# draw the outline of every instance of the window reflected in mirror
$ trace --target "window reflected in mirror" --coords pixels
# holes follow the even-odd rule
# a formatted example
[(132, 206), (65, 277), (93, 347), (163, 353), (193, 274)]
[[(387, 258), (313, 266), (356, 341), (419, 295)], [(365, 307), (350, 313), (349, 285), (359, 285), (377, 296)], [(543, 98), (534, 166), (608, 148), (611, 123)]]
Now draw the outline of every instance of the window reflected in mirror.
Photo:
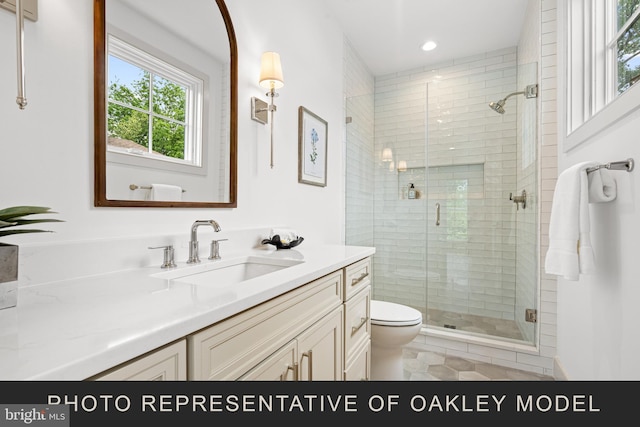
[(107, 147), (109, 151), (138, 156), (146, 156), (160, 160), (178, 162), (201, 167), (202, 134), (199, 130), (197, 124), (202, 122), (202, 117), (204, 94), (204, 82), (202, 77), (198, 77), (183, 69), (179, 68), (110, 35), (108, 41), (108, 88)]

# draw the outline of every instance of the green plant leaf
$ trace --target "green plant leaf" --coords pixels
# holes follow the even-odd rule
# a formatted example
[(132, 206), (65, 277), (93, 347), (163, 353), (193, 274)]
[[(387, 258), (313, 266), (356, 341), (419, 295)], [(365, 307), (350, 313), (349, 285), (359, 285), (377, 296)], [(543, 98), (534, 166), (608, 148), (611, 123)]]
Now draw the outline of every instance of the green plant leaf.
[(15, 206), (0, 210), (0, 220), (6, 221), (11, 219), (18, 218), (29, 215), (38, 214), (42, 214), (57, 213), (55, 212), (51, 212), (49, 207), (29, 206)]
[(49, 230), (29, 229), (22, 229), (20, 230), (0, 230), (0, 237), (2, 237), (14, 234), (23, 234), (32, 233), (53, 232)]
[(17, 229), (14, 227), (17, 227), (39, 223), (64, 222), (63, 220), (49, 218), (27, 219), (23, 218), (30, 215), (58, 213), (56, 212), (52, 212), (49, 207), (31, 206), (16, 206), (8, 208), (0, 209), (0, 237), (17, 234), (51, 232), (50, 230), (32, 229)]
[(54, 219), (45, 218), (41, 219), (16, 219), (13, 223), (9, 223), (15, 226), (27, 225), (32, 224), (38, 223), (53, 222), (63, 222), (65, 221), (58, 219)]

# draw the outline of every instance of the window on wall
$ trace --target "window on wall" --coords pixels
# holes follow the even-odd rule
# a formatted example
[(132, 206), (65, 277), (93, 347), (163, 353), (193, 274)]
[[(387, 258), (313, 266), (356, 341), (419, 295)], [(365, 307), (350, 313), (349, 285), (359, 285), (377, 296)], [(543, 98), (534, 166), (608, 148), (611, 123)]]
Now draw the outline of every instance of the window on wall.
[(618, 0), (617, 5), (617, 32), (609, 47), (616, 52), (617, 92), (621, 93), (627, 90), (640, 79), (640, 7), (640, 0)]
[[(558, 7), (564, 7), (564, 18), (566, 57), (566, 131), (567, 139), (564, 149), (570, 149), (639, 107), (633, 98), (640, 96), (640, 85), (636, 84), (640, 79), (640, 0), (568, 0), (560, 3)], [(635, 95), (626, 94), (632, 91)]]
[(145, 157), (156, 160), (200, 166), (202, 157), (202, 137), (199, 124), (202, 120), (202, 104), (204, 85), (201, 79), (126, 42), (110, 35), (108, 41), (108, 113), (107, 124), (108, 151)]

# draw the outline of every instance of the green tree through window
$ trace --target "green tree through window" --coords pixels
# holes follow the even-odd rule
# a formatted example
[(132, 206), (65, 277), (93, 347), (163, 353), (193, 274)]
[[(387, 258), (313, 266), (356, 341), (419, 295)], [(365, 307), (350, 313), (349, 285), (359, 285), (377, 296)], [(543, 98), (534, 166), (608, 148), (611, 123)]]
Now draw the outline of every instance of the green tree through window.
[[(185, 121), (186, 89), (182, 86), (162, 77), (138, 68), (140, 77), (128, 83), (121, 83), (117, 76), (110, 77), (107, 130), (110, 137), (133, 142), (144, 148), (149, 152), (177, 159), (185, 159)], [(109, 61), (121, 60), (110, 56)]]
[[(617, 40), (617, 51), (618, 83), (618, 93), (622, 93), (626, 90), (640, 78), (640, 20), (637, 15), (633, 17), (640, 3), (640, 0), (619, 0), (617, 6), (618, 26), (618, 30), (628, 26), (628, 29), (621, 34)], [(634, 22), (628, 22), (633, 18)]]

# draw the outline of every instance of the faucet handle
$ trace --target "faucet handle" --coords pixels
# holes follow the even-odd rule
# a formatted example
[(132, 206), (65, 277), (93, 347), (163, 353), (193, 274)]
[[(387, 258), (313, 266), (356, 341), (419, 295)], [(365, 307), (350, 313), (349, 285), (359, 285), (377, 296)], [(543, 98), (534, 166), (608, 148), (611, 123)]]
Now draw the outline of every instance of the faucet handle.
[(176, 265), (174, 259), (174, 250), (173, 245), (166, 245), (168, 246), (148, 247), (148, 249), (163, 249), (164, 251), (164, 255), (163, 262), (161, 266), (161, 268), (169, 268), (176, 267)]
[(211, 260), (217, 259), (220, 259), (221, 257), (219, 253), (219, 242), (223, 241), (227, 241), (229, 239), (218, 239), (216, 240), (212, 240), (211, 243), (210, 252), (210, 256), (207, 258)]

